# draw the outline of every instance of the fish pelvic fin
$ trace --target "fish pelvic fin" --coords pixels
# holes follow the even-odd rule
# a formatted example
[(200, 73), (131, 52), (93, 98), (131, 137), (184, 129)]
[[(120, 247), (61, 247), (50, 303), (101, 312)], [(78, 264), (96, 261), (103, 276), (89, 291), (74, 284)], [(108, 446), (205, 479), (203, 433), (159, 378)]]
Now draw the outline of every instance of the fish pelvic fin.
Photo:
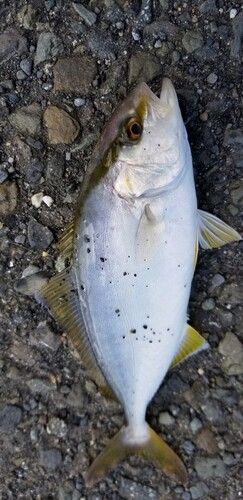
[(108, 471), (130, 455), (141, 455), (147, 458), (157, 466), (167, 475), (176, 481), (186, 486), (188, 482), (188, 477), (186, 469), (183, 463), (176, 453), (172, 450), (156, 432), (151, 429), (146, 422), (146, 436), (140, 443), (140, 439), (132, 439), (131, 435), (131, 431), (129, 426), (120, 430), (108, 444), (105, 448), (94, 461), (88, 470), (85, 476), (85, 482), (89, 488), (106, 475)]
[(199, 232), (198, 237), (201, 248), (206, 249), (210, 249), (219, 247), (231, 242), (238, 241), (242, 239), (240, 234), (235, 230), (224, 222), (215, 216), (209, 213), (202, 210), (198, 210), (198, 214), (199, 222), (198, 221)]
[(186, 327), (185, 334), (180, 345), (175, 357), (170, 367), (171, 368), (176, 366), (184, 360), (192, 355), (197, 353), (208, 348), (209, 344), (207, 342), (191, 325), (187, 324)]

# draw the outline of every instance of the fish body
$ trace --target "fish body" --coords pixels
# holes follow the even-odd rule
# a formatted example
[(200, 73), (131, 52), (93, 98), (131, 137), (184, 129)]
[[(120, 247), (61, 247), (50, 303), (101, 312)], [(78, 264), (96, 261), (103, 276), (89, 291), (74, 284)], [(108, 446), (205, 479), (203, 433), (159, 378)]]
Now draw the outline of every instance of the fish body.
[[(191, 153), (175, 90), (170, 80), (164, 78), (160, 98), (156, 97), (146, 84), (140, 83), (118, 107), (105, 128), (95, 149), (84, 179), (74, 223), (64, 233), (59, 245), (60, 250), (70, 263), (68, 268), (54, 277), (37, 291), (36, 299), (47, 305), (63, 326), (76, 346), (84, 362), (97, 382), (103, 387), (107, 384), (123, 406), (127, 424), (112, 440), (91, 466), (86, 476), (87, 483), (91, 484), (107, 473), (110, 467), (132, 453), (140, 453), (150, 458), (165, 472), (184, 484), (188, 481), (186, 470), (181, 460), (149, 426), (145, 419), (147, 405), (157, 390), (169, 368), (193, 353), (207, 347), (207, 343), (187, 322), (187, 309), (199, 242), (203, 248), (213, 248), (241, 238), (238, 233), (216, 217), (198, 210), (194, 183)], [(33, 290), (33, 278), (28, 288)]]

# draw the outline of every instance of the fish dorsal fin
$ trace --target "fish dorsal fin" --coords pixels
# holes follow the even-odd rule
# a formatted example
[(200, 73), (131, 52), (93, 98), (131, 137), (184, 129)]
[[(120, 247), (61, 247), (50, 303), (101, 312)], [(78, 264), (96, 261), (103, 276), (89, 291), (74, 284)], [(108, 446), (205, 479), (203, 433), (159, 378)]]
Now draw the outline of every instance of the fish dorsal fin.
[(60, 252), (65, 258), (70, 259), (72, 255), (73, 250), (74, 230), (74, 222), (70, 222), (66, 227), (58, 243), (57, 247)]
[(54, 317), (58, 320), (68, 335), (78, 352), (83, 363), (90, 372), (92, 376), (99, 386), (106, 387), (106, 382), (97, 364), (96, 359), (85, 328), (80, 309), (79, 299), (74, 276), (71, 269), (65, 269), (50, 279), (50, 281), (39, 291), (35, 295), (36, 299), (43, 305), (49, 308)]
[(231, 227), (221, 220), (215, 216), (207, 212), (198, 209), (199, 227), (199, 232), (198, 237), (201, 248), (206, 249), (216, 248), (231, 242), (241, 240), (240, 234)]
[(187, 324), (186, 331), (178, 351), (170, 367), (171, 369), (177, 365), (185, 359), (190, 356), (200, 351), (208, 348), (209, 346), (205, 339), (191, 326)]

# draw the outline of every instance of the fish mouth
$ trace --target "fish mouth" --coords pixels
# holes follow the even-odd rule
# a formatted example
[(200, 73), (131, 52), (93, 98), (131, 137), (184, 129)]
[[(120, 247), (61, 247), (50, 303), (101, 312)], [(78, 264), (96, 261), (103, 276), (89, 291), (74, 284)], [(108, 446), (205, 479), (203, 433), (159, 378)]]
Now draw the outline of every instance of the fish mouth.
[(168, 78), (163, 78), (162, 82), (162, 86), (160, 96), (160, 101), (162, 104), (163, 105), (167, 107), (169, 105), (175, 104), (177, 101), (177, 97), (175, 89), (170, 79)]

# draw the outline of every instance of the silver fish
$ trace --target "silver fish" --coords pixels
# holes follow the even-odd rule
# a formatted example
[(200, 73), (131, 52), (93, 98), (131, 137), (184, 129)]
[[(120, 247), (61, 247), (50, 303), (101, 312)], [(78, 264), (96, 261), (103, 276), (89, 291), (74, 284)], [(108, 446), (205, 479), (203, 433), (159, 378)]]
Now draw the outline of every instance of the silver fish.
[(105, 128), (95, 149), (82, 187), (75, 220), (64, 233), (59, 245), (60, 250), (70, 263), (68, 268), (54, 277), (36, 293), (37, 299), (48, 306), (68, 333), (93, 377), (102, 388), (108, 386), (124, 408), (126, 424), (96, 459), (86, 474), (86, 481), (90, 485), (107, 473), (110, 468), (132, 453), (144, 454), (165, 472), (182, 483), (187, 484), (187, 474), (184, 464), (168, 445), (150, 428), (145, 419), (147, 405), (159, 387), (168, 369), (199, 350), (206, 348), (207, 344), (200, 334), (187, 323), (187, 310), (191, 285), (198, 253), (198, 243), (204, 248), (218, 247), (226, 243), (242, 239), (237, 232), (216, 217), (198, 209), (196, 197), (190, 149), (175, 90), (169, 79), (164, 79), (159, 99), (145, 83), (140, 83), (118, 107)]

